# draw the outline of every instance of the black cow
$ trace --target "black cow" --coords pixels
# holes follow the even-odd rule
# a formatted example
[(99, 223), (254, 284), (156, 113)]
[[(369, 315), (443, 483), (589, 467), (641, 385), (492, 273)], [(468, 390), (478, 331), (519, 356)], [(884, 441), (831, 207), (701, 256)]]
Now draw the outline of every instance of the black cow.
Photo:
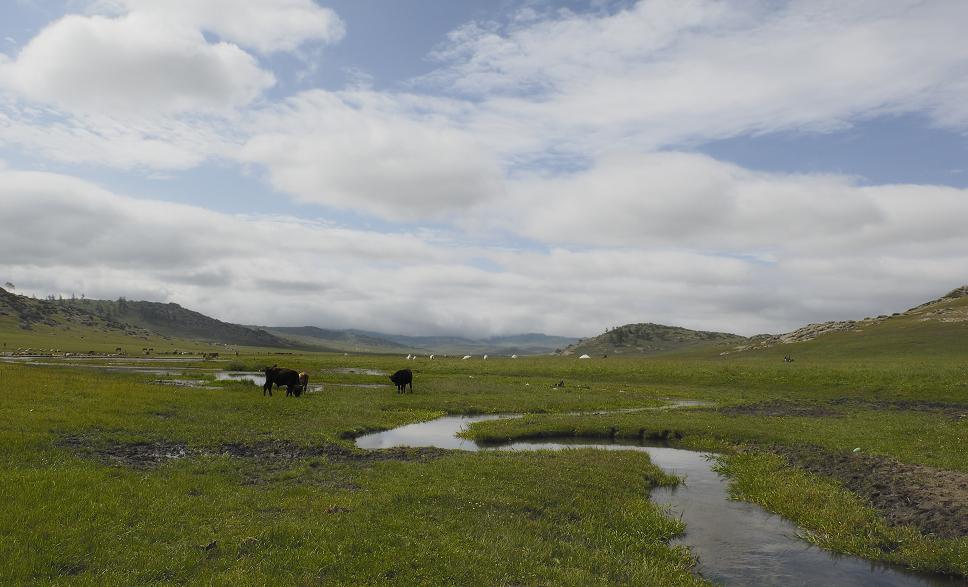
[(308, 381), (308, 375), (304, 373), (300, 373), (290, 369), (281, 368), (275, 365), (264, 370), (266, 379), (263, 389), (263, 395), (265, 396), (267, 391), (269, 396), (272, 396), (272, 388), (274, 384), (278, 386), (286, 386), (287, 390), (287, 396), (294, 396), (299, 397)]
[(413, 374), (410, 369), (399, 370), (389, 377), (392, 382), (396, 385), (398, 394), (406, 391), (406, 386), (409, 385), (411, 394), (413, 390), (412, 386)]

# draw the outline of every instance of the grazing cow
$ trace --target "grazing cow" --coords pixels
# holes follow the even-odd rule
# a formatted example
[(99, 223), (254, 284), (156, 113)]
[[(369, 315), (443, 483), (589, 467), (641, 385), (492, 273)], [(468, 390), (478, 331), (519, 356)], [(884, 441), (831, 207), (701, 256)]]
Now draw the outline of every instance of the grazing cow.
[(292, 396), (299, 397), (303, 390), (303, 381), (308, 382), (308, 375), (290, 369), (282, 368), (275, 365), (264, 370), (266, 379), (263, 389), (263, 395), (265, 396), (267, 392), (270, 397), (272, 396), (272, 389), (273, 385), (280, 386), (286, 386), (287, 390), (287, 396)]
[(406, 390), (406, 386), (409, 385), (411, 394), (413, 390), (412, 387), (413, 374), (410, 369), (403, 369), (397, 371), (388, 378), (396, 385), (398, 393), (404, 393)]
[(788, 355), (784, 356), (784, 362), (785, 362), (789, 363), (794, 361), (794, 360), (791, 355)]
[(300, 372), (298, 376), (298, 381), (299, 381), (297, 397), (303, 392), (308, 390), (308, 382), (309, 378), (308, 373), (304, 372)]

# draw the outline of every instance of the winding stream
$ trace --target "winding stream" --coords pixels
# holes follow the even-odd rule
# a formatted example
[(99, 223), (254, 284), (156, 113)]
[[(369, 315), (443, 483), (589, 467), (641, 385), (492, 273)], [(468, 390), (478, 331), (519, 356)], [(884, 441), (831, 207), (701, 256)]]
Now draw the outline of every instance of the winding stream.
[(359, 437), (355, 443), (361, 448), (428, 447), (473, 451), (482, 450), (556, 450), (568, 448), (594, 448), (606, 450), (631, 450), (647, 452), (654, 463), (668, 472), (686, 477), (686, 484), (673, 488), (656, 488), (651, 491), (651, 500), (669, 507), (673, 516), (681, 516), (687, 526), (685, 535), (677, 541), (688, 546), (699, 561), (697, 570), (705, 578), (723, 585), (926, 586), (961, 584), (961, 581), (942, 576), (917, 574), (892, 566), (829, 552), (798, 539), (796, 525), (751, 503), (730, 500), (728, 496), (728, 480), (716, 473), (709, 453), (666, 447), (579, 440), (517, 442), (496, 447), (484, 447), (456, 435), (471, 423), (506, 417), (490, 415), (470, 417), (445, 417)]

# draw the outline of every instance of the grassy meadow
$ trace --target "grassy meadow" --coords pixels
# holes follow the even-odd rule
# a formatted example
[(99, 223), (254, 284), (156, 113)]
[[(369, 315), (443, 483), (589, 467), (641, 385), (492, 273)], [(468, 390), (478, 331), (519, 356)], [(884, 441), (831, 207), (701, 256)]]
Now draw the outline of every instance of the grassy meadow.
[[(968, 538), (932, 536), (893, 522), (834, 478), (797, 469), (771, 451), (774, 447), (807, 445), (834, 454), (854, 451), (957, 474), (968, 472), (968, 418), (955, 413), (968, 403), (968, 364), (942, 353), (874, 360), (815, 351), (783, 364), (774, 350), (730, 356), (692, 354), (680, 357), (577, 360), (569, 357), (404, 360), (400, 357), (309, 353), (281, 355), (265, 349), (245, 349), (215, 361), (186, 356), (169, 378), (197, 380), (207, 388), (158, 385), (154, 374), (105, 372), (94, 368), (0, 363), (0, 554), (0, 583), (123, 585), (165, 582), (220, 584), (701, 584), (688, 549), (668, 542), (686, 529), (649, 500), (650, 488), (677, 483), (640, 453), (594, 451), (461, 453), (431, 449), (357, 450), (353, 436), (448, 414), (526, 413), (525, 418), (479, 422), (466, 434), (490, 442), (539, 436), (646, 437), (665, 430), (679, 432), (683, 446), (721, 451), (720, 469), (733, 480), (732, 494), (783, 514), (800, 525), (804, 538), (828, 548), (923, 569), (968, 577)], [(273, 363), (309, 372), (320, 391), (289, 399), (281, 390), (268, 399), (252, 384), (214, 380), (206, 369), (257, 369)], [(415, 370), (415, 394), (397, 395), (389, 384), (384, 376), (339, 372), (348, 367), (391, 371), (408, 366)], [(710, 405), (662, 411), (577, 415), (573, 412), (654, 407), (671, 398), (702, 400)]]

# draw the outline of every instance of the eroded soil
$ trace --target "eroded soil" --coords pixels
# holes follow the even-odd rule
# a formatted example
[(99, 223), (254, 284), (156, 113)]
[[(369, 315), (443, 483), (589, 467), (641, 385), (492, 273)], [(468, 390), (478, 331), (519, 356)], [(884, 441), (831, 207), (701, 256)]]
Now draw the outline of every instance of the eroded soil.
[(733, 416), (739, 415), (748, 416), (762, 416), (775, 417), (786, 416), (809, 417), (836, 417), (842, 415), (841, 411), (829, 405), (812, 403), (806, 404), (780, 400), (722, 407), (714, 410), (721, 414)]
[(351, 463), (369, 463), (383, 461), (428, 461), (448, 453), (444, 450), (433, 448), (396, 448), (368, 451), (357, 450), (334, 444), (325, 444), (305, 446), (286, 441), (268, 441), (249, 444), (239, 443), (227, 443), (215, 448), (192, 448), (185, 444), (165, 441), (145, 442), (129, 442), (107, 441), (89, 436), (69, 435), (58, 440), (55, 444), (83, 457), (93, 458), (105, 464), (140, 469), (152, 469), (172, 460), (202, 456), (226, 456), (256, 461), (260, 465), (275, 469), (290, 465), (295, 461), (311, 458), (325, 458), (328, 462), (336, 464)]
[(968, 473), (938, 469), (921, 465), (902, 463), (887, 457), (857, 453), (833, 453), (816, 446), (790, 446), (772, 445), (769, 450), (784, 457), (790, 464), (814, 473), (835, 478), (847, 488), (868, 500), (891, 524), (913, 526), (925, 533), (945, 538), (968, 537)]
[(778, 417), (790, 416), (795, 417), (839, 417), (853, 409), (907, 411), (933, 413), (956, 419), (968, 419), (968, 404), (918, 400), (876, 401), (848, 398), (843, 398), (826, 402), (804, 403), (781, 400), (721, 407), (715, 410), (719, 414), (732, 415)]
[(830, 401), (831, 405), (872, 410), (891, 410), (935, 413), (958, 419), (968, 419), (968, 404), (944, 402), (925, 400), (874, 401), (851, 398), (843, 398)]

